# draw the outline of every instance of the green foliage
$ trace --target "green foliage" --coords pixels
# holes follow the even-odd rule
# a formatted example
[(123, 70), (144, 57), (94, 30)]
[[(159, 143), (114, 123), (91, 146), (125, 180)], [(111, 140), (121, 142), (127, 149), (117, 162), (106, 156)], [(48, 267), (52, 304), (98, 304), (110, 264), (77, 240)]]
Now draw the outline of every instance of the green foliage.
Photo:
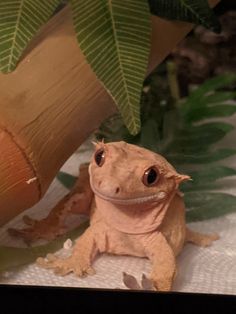
[[(233, 127), (227, 123), (217, 122), (213, 123), (205, 123), (199, 126), (192, 126), (180, 128), (173, 139), (170, 144), (165, 147), (165, 153), (169, 155), (180, 153), (181, 155), (186, 154), (196, 154), (198, 155), (206, 153), (208, 148), (210, 144), (214, 144), (224, 137), (227, 133), (233, 129)], [(198, 139), (201, 138), (201, 141)]]
[[(130, 133), (136, 135), (140, 130), (140, 99), (143, 82), (146, 73), (150, 48), (151, 29), (150, 8), (152, 13), (168, 18), (200, 23), (207, 27), (219, 30), (219, 25), (206, 0), (191, 1), (187, 0), (141, 0), (90, 0), (86, 1), (80, 0), (34, 0), (5, 0), (0, 2), (0, 72), (8, 73), (14, 70), (27, 45), (36, 34), (42, 25), (46, 23), (56, 10), (66, 3), (70, 3), (72, 11), (75, 30), (80, 47), (91, 67), (108, 92), (114, 100)], [(227, 111), (230, 115), (232, 108), (228, 107)], [(219, 110), (226, 112), (226, 108), (217, 108)]]
[[(217, 76), (208, 80), (195, 90), (191, 92), (188, 98), (184, 102), (182, 106), (182, 113), (183, 117), (186, 122), (191, 122), (200, 120), (206, 118), (222, 116), (229, 116), (235, 112), (234, 108), (236, 107), (221, 102), (226, 101), (230, 101), (236, 96), (236, 92), (229, 92), (217, 91), (217, 89), (230, 86), (232, 84), (236, 81), (236, 75), (232, 73), (228, 73), (223, 75)], [(223, 112), (225, 108), (226, 113)]]
[(189, 210), (186, 215), (187, 221), (190, 222), (196, 221), (200, 221), (217, 217), (230, 213), (235, 212), (236, 210), (236, 197), (232, 195), (224, 193), (213, 193), (201, 191), (201, 192), (186, 193), (185, 198), (186, 205)]
[(183, 190), (186, 192), (192, 192), (200, 190), (213, 190), (221, 187), (220, 180), (220, 179), (236, 175), (236, 170), (231, 168), (219, 165), (214, 166), (204, 167), (204, 169), (200, 169), (197, 171), (189, 171), (188, 174), (192, 179), (192, 181), (184, 182), (182, 185)]
[[(196, 221), (216, 217), (236, 210), (236, 197), (225, 193), (215, 192), (223, 187), (221, 179), (236, 175), (236, 170), (216, 163), (236, 154), (236, 149), (226, 148), (217, 148), (216, 144), (235, 128), (231, 124), (222, 121), (222, 117), (234, 115), (236, 104), (222, 104), (222, 101), (229, 102), (235, 97), (235, 93), (222, 90), (236, 81), (236, 75), (230, 74), (221, 75), (209, 80), (191, 92), (187, 98), (176, 103), (170, 96), (170, 90), (166, 81), (166, 76), (163, 72), (163, 68), (161, 68), (146, 80), (142, 100), (142, 126), (140, 134), (136, 136), (130, 136), (118, 116), (105, 122), (97, 133), (98, 140), (104, 138), (105, 142), (116, 140), (122, 140), (142, 146), (165, 156), (175, 167), (181, 173), (188, 173), (194, 180), (183, 184), (182, 189), (185, 194), (188, 211), (187, 216), (188, 221)], [(228, 110), (229, 105), (232, 109)]]
[(137, 134), (140, 129), (140, 101), (141, 91), (146, 72), (150, 48), (151, 27), (148, 3), (142, 0), (128, 0), (124, 2), (117, 0), (106, 1), (96, 0), (71, 0), (75, 28), (79, 44), (87, 60), (98, 77), (114, 100), (117, 105), (125, 123), (132, 134)]
[(60, 171), (57, 175), (57, 179), (68, 189), (71, 189), (74, 185), (76, 181), (77, 177), (74, 176), (64, 172)]
[[(208, 151), (205, 153), (199, 153), (199, 154), (196, 152), (192, 154), (187, 154), (180, 152), (179, 152), (175, 154), (166, 154), (167, 159), (176, 166), (184, 164), (204, 164), (219, 161), (226, 158), (236, 154), (236, 149), (220, 149), (216, 150)], [(201, 140), (200, 138), (199, 141)]]
[(15, 69), (16, 65), (24, 50), (30, 41), (35, 35), (41, 26), (47, 22), (61, 1), (62, 0), (5, 0), (0, 2), (0, 72), (7, 73)]
[(148, 0), (150, 5), (151, 13), (159, 16), (173, 20), (179, 20), (189, 22), (196, 24), (201, 24), (205, 27), (210, 29), (216, 32), (220, 32), (221, 26), (219, 22), (213, 12), (210, 8), (207, 0)]

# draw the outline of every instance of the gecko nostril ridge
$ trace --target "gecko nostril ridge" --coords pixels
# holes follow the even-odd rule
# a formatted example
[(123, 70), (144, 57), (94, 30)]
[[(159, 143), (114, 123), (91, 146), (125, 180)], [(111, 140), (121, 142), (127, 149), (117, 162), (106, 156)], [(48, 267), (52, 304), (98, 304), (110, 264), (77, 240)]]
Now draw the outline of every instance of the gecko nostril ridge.
[(120, 192), (120, 188), (118, 186), (115, 191), (116, 195), (117, 194)]

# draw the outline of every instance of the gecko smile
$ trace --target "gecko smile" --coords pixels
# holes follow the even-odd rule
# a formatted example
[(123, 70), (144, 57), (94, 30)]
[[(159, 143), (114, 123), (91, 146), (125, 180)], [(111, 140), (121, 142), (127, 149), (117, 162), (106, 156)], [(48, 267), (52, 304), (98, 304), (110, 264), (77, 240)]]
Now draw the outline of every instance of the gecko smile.
[(91, 187), (94, 193), (99, 197), (110, 202), (122, 205), (130, 205), (146, 203), (154, 201), (163, 201), (166, 196), (167, 195), (159, 192), (158, 193), (147, 196), (142, 197), (132, 198), (127, 199), (117, 198), (111, 197), (103, 193), (102, 193), (94, 187), (94, 185), (90, 182)]

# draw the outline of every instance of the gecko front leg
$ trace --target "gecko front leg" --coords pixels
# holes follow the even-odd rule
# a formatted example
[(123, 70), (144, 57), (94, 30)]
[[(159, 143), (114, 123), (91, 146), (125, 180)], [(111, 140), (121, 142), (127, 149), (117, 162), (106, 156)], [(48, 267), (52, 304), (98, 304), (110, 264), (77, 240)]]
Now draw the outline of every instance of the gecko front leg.
[(84, 276), (88, 274), (90, 275), (96, 273), (92, 267), (92, 263), (94, 259), (98, 252), (98, 249), (96, 243), (96, 238), (93, 231), (90, 226), (81, 237), (77, 240), (72, 252), (71, 256), (64, 259), (57, 257), (53, 254), (48, 255), (46, 259), (42, 258), (37, 258), (37, 264), (45, 268), (53, 269), (56, 274), (64, 276), (65, 275), (72, 272), (76, 274), (76, 275), (80, 277)]
[(173, 281), (176, 273), (176, 262), (174, 253), (167, 241), (161, 232), (153, 234), (153, 235), (151, 240), (146, 244), (147, 255), (150, 260), (152, 264), (152, 271), (150, 275), (150, 279), (151, 279), (156, 290), (161, 291), (170, 291), (172, 286)]

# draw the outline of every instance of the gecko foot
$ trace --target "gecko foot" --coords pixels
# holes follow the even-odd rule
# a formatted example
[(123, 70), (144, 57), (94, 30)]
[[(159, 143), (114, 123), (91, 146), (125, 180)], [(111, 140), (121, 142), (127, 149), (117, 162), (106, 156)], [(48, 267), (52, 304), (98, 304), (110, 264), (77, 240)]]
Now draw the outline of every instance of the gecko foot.
[(95, 274), (95, 270), (87, 263), (83, 261), (78, 259), (78, 257), (71, 256), (67, 258), (63, 259), (56, 256), (52, 254), (48, 254), (45, 259), (40, 257), (36, 261), (38, 265), (44, 268), (49, 269), (53, 269), (55, 274), (59, 275), (64, 276), (70, 273), (74, 273), (75, 275), (79, 277), (83, 277), (87, 275), (91, 275)]
[(158, 275), (153, 273), (153, 274), (150, 275), (150, 278), (149, 278), (152, 283), (155, 290), (160, 291), (170, 291), (172, 286), (173, 281), (173, 277), (168, 277), (164, 276), (161, 274)]
[(211, 245), (212, 243), (213, 242), (219, 239), (219, 235), (217, 234), (203, 234), (193, 231), (189, 229), (187, 229), (186, 236), (186, 242), (190, 242), (196, 245), (206, 247)]

